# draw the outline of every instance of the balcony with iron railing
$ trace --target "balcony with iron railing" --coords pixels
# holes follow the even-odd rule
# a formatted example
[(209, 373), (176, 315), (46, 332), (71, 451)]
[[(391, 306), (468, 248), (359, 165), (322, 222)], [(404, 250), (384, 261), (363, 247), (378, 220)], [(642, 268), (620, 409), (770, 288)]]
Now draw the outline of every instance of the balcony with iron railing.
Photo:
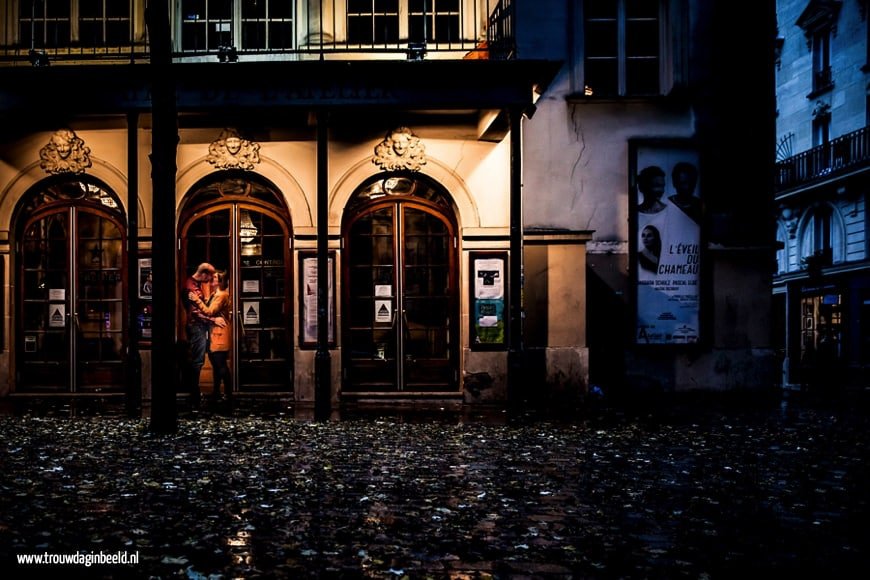
[[(515, 58), (513, 0), (297, 0), (293, 2), (257, 2), (250, 0), (180, 0), (170, 16), (174, 62), (236, 62), (277, 60), (442, 59), (484, 59), (503, 60)], [(0, 27), (0, 66), (39, 66), (87, 63), (134, 63), (150, 61), (150, 50), (144, 0), (87, 3), (77, 0), (54, 3), (43, 0), (0, 0), (4, 13), (0, 18), (7, 25)]]
[(862, 168), (870, 167), (870, 127), (866, 127), (831, 140), (826, 143), (783, 160), (776, 163), (774, 188), (777, 194), (784, 194), (800, 187), (843, 176)]

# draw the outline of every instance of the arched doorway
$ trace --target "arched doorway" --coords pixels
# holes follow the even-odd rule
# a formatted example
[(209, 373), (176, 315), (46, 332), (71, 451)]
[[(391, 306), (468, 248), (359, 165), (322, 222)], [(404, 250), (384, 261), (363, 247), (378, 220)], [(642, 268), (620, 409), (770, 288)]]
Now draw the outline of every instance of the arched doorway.
[[(292, 278), (290, 236), (291, 229), (287, 209), (281, 196), (273, 185), (251, 174), (236, 172), (226, 172), (208, 178), (193, 187), (180, 218), (180, 245), (179, 280), (192, 274), (200, 263), (207, 262), (228, 273), (232, 305), (232, 344), (230, 350), (230, 362), (233, 390), (237, 392), (287, 392), (292, 389), (293, 363), (291, 282)], [(179, 312), (179, 328), (185, 328), (184, 309)], [(212, 386), (201, 380), (201, 389), (209, 393)]]
[(16, 389), (25, 392), (88, 392), (124, 389), (124, 357), (127, 342), (126, 303), (127, 266), (125, 217), (118, 198), (103, 185), (92, 179), (63, 177), (44, 181), (25, 195), (16, 211), (16, 320)]
[(343, 271), (343, 331), (344, 391), (360, 393), (397, 392), (411, 393), (456, 392), (458, 388), (458, 247), (454, 214), (448, 194), (442, 187), (421, 175), (396, 176), (391, 174), (378, 176), (364, 183), (352, 196), (345, 210), (343, 240), (346, 256)]

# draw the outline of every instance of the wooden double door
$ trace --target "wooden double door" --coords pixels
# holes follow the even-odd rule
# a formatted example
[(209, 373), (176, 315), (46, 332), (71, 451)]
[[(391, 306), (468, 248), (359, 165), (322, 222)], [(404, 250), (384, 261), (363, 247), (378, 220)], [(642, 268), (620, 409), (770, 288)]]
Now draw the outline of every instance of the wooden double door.
[(127, 335), (126, 312), (126, 230), (117, 197), (91, 182), (59, 181), (30, 196), (19, 211), (16, 250), (17, 271), (16, 278), (16, 389), (25, 392), (88, 392), (122, 390), (124, 386)]
[[(227, 273), (231, 300), (231, 332), (230, 366), (234, 391), (243, 392), (288, 392), (293, 385), (291, 275), (289, 224), (280, 210), (247, 198), (219, 202), (190, 210), (182, 223), (180, 238), (181, 255), (179, 276), (181, 280), (192, 274), (200, 263), (208, 262)], [(207, 392), (211, 391), (211, 384), (202, 381), (200, 387)], [(183, 332), (185, 313), (181, 312), (179, 327)]]
[(350, 392), (388, 393), (393, 392), (419, 393), (456, 392), (458, 385), (458, 347), (457, 250), (456, 228), (449, 216), (441, 207), (417, 199), (391, 199), (373, 202), (357, 209), (344, 227), (344, 325), (343, 332), (344, 390)]

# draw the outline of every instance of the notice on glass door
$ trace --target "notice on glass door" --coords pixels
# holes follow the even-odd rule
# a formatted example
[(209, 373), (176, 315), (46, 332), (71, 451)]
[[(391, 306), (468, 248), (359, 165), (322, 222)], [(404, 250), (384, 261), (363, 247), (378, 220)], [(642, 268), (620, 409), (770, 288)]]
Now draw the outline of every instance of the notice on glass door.
[(245, 325), (260, 325), (260, 303), (257, 301), (243, 301), (243, 321)]
[(65, 327), (65, 304), (49, 304), (49, 327), (54, 328), (61, 328)]
[(393, 309), (391, 300), (374, 300), (375, 310), (375, 322), (381, 324), (390, 324), (392, 320)]

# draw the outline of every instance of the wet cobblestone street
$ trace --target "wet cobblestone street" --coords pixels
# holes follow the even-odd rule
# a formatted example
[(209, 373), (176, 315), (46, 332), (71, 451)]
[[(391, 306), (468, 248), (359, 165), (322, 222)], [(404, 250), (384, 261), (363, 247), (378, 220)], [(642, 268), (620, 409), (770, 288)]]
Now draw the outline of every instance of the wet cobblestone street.
[(868, 414), (862, 406), (784, 401), (749, 407), (684, 405), (652, 410), (603, 408), (557, 419), (527, 415), (486, 421), (450, 416), (366, 416), (325, 423), (302, 421), (280, 414), (182, 415), (177, 436), (153, 436), (146, 421), (113, 417), (70, 417), (26, 413), (0, 417), (0, 562), (7, 578), (34, 574), (41, 566), (16, 564), (17, 554), (110, 552), (139, 553), (139, 563), (125, 566), (50, 566), (52, 576), (148, 578), (362, 577), (377, 578), (731, 578), (751, 572), (806, 577), (866, 577), (870, 571), (870, 542), (865, 531), (870, 497)]

